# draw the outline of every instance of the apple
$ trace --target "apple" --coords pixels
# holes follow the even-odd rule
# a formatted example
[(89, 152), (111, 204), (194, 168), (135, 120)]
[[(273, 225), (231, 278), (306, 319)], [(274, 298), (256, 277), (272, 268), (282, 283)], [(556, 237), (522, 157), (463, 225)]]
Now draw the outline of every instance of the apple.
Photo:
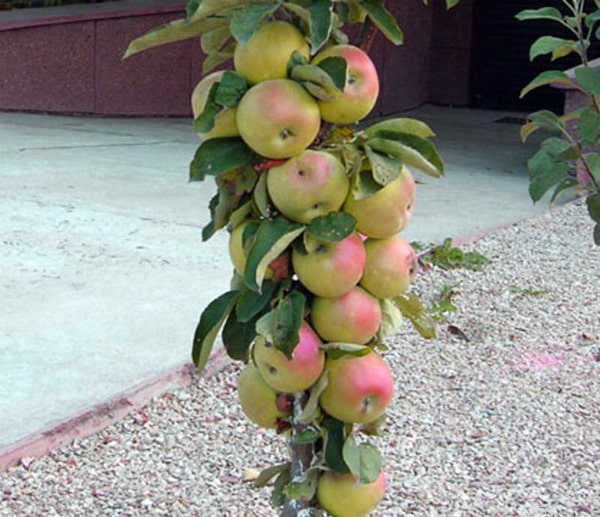
[(408, 241), (397, 235), (383, 239), (367, 239), (364, 244), (366, 252), (366, 260), (365, 269), (360, 284), (364, 288), (377, 298), (394, 298), (408, 289), (415, 275), (417, 263), (417, 258), (413, 248)]
[(307, 323), (303, 322), (299, 330), (299, 341), (292, 354), (292, 359), (288, 359), (285, 354), (276, 348), (274, 344), (270, 342), (262, 336), (258, 335), (253, 348), (253, 354), (254, 360), (264, 380), (270, 387), (279, 392), (292, 393), (304, 391), (314, 384), (323, 371), (325, 356), (321, 346), (322, 342), (314, 331)]
[(292, 412), (286, 407), (287, 411), (280, 409), (281, 404), (278, 404), (278, 393), (274, 390), (265, 382), (256, 366), (252, 363), (248, 363), (241, 372), (238, 378), (238, 394), (242, 410), (249, 420), (261, 427), (273, 429), (277, 427), (277, 419), (288, 416)]
[(287, 78), (287, 69), (288, 63), (295, 50), (309, 60), (310, 51), (309, 46), (302, 32), (292, 25), (286, 22), (277, 20), (264, 23), (254, 32), (246, 42), (237, 45), (234, 51), (234, 67), (237, 73), (243, 77), (250, 84), (255, 84), (266, 80), (283, 78)]
[(366, 52), (355, 46), (346, 44), (342, 44), (329, 47), (317, 54), (311, 62), (316, 65), (328, 57), (341, 57), (345, 59), (347, 64), (346, 81), (343, 91), (332, 88), (325, 90), (334, 98), (331, 100), (318, 102), (322, 117), (325, 121), (336, 124), (351, 124), (357, 122), (366, 116), (373, 109), (379, 93), (379, 81), (376, 67)]
[(314, 297), (311, 313), (311, 320), (315, 330), (323, 340), (331, 342), (338, 342), (358, 344), (365, 344), (373, 338), (380, 326), (382, 316), (379, 301), (363, 289), (357, 286), (340, 296), (334, 298)]
[(252, 87), (244, 94), (237, 107), (236, 120), (240, 136), (252, 150), (266, 158), (275, 159), (288, 158), (299, 154), (312, 143), (319, 132), (321, 121), (318, 105), (312, 96), (299, 84), (288, 79), (275, 79), (262, 82)]
[[(214, 126), (210, 131), (197, 134), (203, 140), (220, 137), (233, 137), (239, 135), (236, 122), (236, 108), (232, 108), (226, 107), (215, 116)], [(204, 110), (208, 96), (213, 85), (221, 80), (225, 71), (217, 71), (206, 76), (197, 84), (192, 93), (191, 102), (194, 118), (198, 117)]]
[(328, 358), (325, 364), (328, 376), (328, 384), (322, 393), (320, 399), (321, 406), (330, 416), (347, 423), (370, 423), (382, 416), (391, 402), (393, 391), (393, 379), (390, 369), (381, 356), (375, 352), (371, 352), (363, 356), (346, 355), (336, 359)]
[(302, 223), (309, 223), (314, 217), (324, 215), (330, 212), (339, 210), (347, 196), (350, 184), (344, 166), (340, 160), (328, 152), (307, 149), (283, 163), (268, 170), (267, 175), (267, 189), (273, 203), (285, 216), (294, 221)]
[(363, 517), (375, 509), (384, 497), (386, 486), (385, 477), (382, 470), (377, 478), (373, 483), (360, 484), (356, 476), (352, 474), (342, 474), (327, 470), (319, 479), (317, 487), (317, 499), (320, 505), (333, 517)]
[(304, 242), (306, 253), (297, 249), (292, 250), (292, 266), (300, 281), (309, 291), (318, 296), (334, 298), (344, 294), (357, 285), (363, 273), (366, 257), (363, 241), (356, 232), (338, 242), (323, 241), (306, 235)]
[(410, 220), (413, 211), (415, 192), (415, 184), (414, 179), (409, 169), (403, 165), (400, 175), (381, 189), (367, 197), (357, 200), (350, 193), (342, 209), (355, 217), (356, 221), (356, 230), (369, 237), (383, 239), (400, 232), (406, 227)]

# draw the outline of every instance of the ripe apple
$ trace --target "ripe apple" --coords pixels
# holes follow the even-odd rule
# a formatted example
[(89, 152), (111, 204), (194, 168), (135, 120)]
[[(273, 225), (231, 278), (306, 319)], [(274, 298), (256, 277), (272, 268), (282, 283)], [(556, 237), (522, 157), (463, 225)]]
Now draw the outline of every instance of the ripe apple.
[(372, 422), (381, 417), (391, 402), (393, 391), (393, 379), (390, 369), (381, 356), (374, 352), (370, 352), (366, 355), (360, 357), (348, 355), (337, 359), (328, 358), (325, 364), (328, 376), (328, 383), (320, 398), (320, 404), (327, 413), (337, 419), (349, 423), (367, 423)]
[(257, 153), (267, 158), (276, 159), (288, 158), (301, 153), (315, 138), (319, 132), (321, 121), (318, 105), (312, 96), (299, 84), (288, 79), (274, 79), (259, 83), (252, 87), (244, 94), (237, 107), (236, 121), (240, 135), (249, 147)]
[(409, 222), (413, 211), (415, 192), (415, 184), (414, 179), (409, 169), (403, 166), (400, 175), (384, 187), (370, 196), (355, 201), (351, 192), (344, 203), (344, 210), (354, 216), (356, 220), (356, 230), (369, 237), (374, 238), (384, 239), (402, 231)]
[(340, 296), (334, 298), (314, 297), (311, 313), (311, 320), (314, 327), (323, 340), (331, 342), (338, 342), (358, 344), (365, 344), (373, 338), (380, 326), (382, 316), (379, 301), (360, 287), (356, 286)]
[(351, 124), (357, 122), (366, 116), (373, 109), (379, 93), (379, 82), (376, 67), (366, 52), (355, 46), (346, 44), (332, 46), (318, 53), (312, 61), (315, 65), (329, 57), (341, 57), (345, 59), (347, 64), (346, 83), (342, 92), (331, 88), (326, 91), (334, 98), (328, 101), (319, 101), (319, 106), (322, 118), (328, 122), (338, 124)]
[(369, 239), (365, 240), (366, 260), (365, 269), (360, 284), (364, 288), (377, 298), (394, 298), (408, 289), (416, 271), (417, 259), (415, 252), (409, 242), (397, 235), (384, 239)]
[(238, 394), (242, 410), (249, 420), (261, 427), (270, 428), (277, 428), (277, 419), (288, 416), (291, 412), (280, 410), (277, 402), (278, 394), (265, 382), (256, 366), (252, 363), (248, 363), (241, 372), (238, 378)]
[(304, 286), (315, 295), (323, 297), (337, 297), (347, 292), (357, 285), (363, 273), (366, 257), (364, 246), (361, 238), (357, 233), (353, 233), (339, 242), (323, 241), (307, 236), (304, 242), (306, 250), (306, 254), (296, 249), (292, 250), (292, 261), (293, 269)]
[(273, 203), (283, 214), (292, 220), (302, 223), (309, 223), (313, 218), (339, 209), (346, 199), (350, 185), (345, 168), (341, 161), (333, 155), (326, 152), (307, 149), (283, 163), (268, 170), (267, 177), (267, 189)]
[[(236, 122), (236, 108), (232, 108), (226, 107), (215, 116), (214, 126), (210, 131), (203, 133), (197, 133), (202, 140), (219, 137), (233, 137), (239, 135)], [(192, 93), (191, 102), (194, 118), (198, 117), (204, 110), (208, 96), (213, 85), (221, 80), (225, 71), (217, 71), (206, 76), (197, 84)]]
[(234, 52), (234, 67), (237, 73), (243, 77), (250, 84), (255, 84), (266, 80), (287, 78), (287, 65), (294, 51), (298, 52), (308, 60), (310, 53), (309, 46), (302, 32), (292, 25), (283, 21), (271, 21), (262, 24), (246, 42), (237, 45)]
[(352, 474), (340, 474), (333, 471), (326, 471), (319, 479), (317, 487), (317, 499), (320, 505), (333, 517), (363, 517), (375, 509), (384, 497), (386, 485), (385, 477), (382, 470), (375, 482), (364, 484), (359, 484), (358, 479)]
[(292, 360), (288, 359), (284, 353), (279, 350), (262, 336), (258, 336), (253, 348), (253, 354), (254, 360), (265, 382), (276, 391), (287, 393), (293, 393), (303, 391), (313, 385), (322, 372), (325, 360), (324, 352), (320, 349), (321, 340), (307, 323), (303, 322), (299, 331), (299, 341), (294, 350)]

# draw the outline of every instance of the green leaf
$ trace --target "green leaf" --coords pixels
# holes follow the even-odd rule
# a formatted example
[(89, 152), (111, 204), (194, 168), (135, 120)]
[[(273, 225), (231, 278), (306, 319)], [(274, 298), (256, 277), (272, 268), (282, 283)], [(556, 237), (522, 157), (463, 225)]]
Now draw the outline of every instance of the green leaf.
[(313, 420), (319, 413), (319, 400), (322, 393), (328, 385), (328, 374), (326, 369), (324, 369), (318, 380), (313, 385), (310, 389), (310, 396), (303, 409), (301, 414), (298, 419), (299, 424), (307, 424)]
[(249, 350), (250, 346), (256, 337), (255, 324), (254, 320), (243, 322), (239, 321), (235, 311), (231, 311), (223, 327), (222, 336), (223, 343), (228, 355), (232, 359), (248, 362), (249, 356)]
[(186, 9), (186, 19), (189, 20), (196, 11), (198, 9), (199, 5), (202, 1), (203, 0), (190, 0), (187, 2)]
[(567, 74), (561, 71), (544, 71), (537, 76), (527, 85), (521, 90), (519, 98), (523, 98), (528, 93), (533, 90), (542, 86), (558, 84), (563, 84), (576, 90), (576, 85), (571, 78), (568, 77)]
[(319, 62), (317, 66), (326, 72), (331, 79), (334, 85), (338, 90), (343, 91), (346, 84), (347, 70), (347, 62), (343, 57), (333, 56), (324, 59)]
[(199, 371), (202, 371), (208, 359), (217, 335), (223, 323), (233, 309), (240, 292), (236, 290), (232, 290), (221, 295), (209, 304), (202, 313), (194, 335), (192, 353), (192, 359)]
[(562, 180), (556, 187), (554, 191), (550, 200), (550, 203), (554, 203), (559, 196), (565, 191), (573, 188), (577, 186), (578, 182), (576, 178), (568, 177)]
[(444, 165), (433, 144), (427, 140), (414, 135), (392, 132), (381, 132), (382, 137), (371, 138), (365, 143), (370, 147), (375, 150), (389, 155), (402, 160), (407, 166), (416, 168), (433, 177), (440, 178), (444, 173)]
[(225, 24), (210, 31), (202, 32), (200, 39), (200, 44), (203, 54), (208, 55), (220, 51), (224, 46), (231, 36), (229, 25)]
[(207, 175), (218, 176), (249, 164), (251, 160), (252, 152), (248, 146), (239, 138), (213, 138), (202, 142), (198, 148), (190, 165), (190, 181), (203, 181)]
[(294, 443), (299, 444), (306, 444), (315, 443), (318, 439), (320, 435), (318, 431), (315, 427), (311, 426), (306, 426), (299, 432), (294, 434), (292, 438)]
[(391, 157), (374, 151), (365, 143), (364, 148), (365, 154), (369, 162), (373, 178), (380, 186), (385, 186), (391, 182), (399, 176), (402, 170), (403, 161), (396, 157)]
[(282, 219), (275, 219), (273, 220), (267, 220), (262, 222), (256, 234), (253, 244), (249, 250), (246, 263), (246, 268), (244, 276), (244, 281), (248, 288), (254, 290), (259, 291), (269, 263), (280, 255), (304, 230), (304, 226), (286, 221)]
[(193, 121), (193, 129), (197, 134), (206, 133), (213, 129), (215, 122), (215, 117), (218, 115), (222, 108), (215, 103), (215, 94), (219, 84), (213, 84), (210, 90), (203, 110)]
[(324, 446), (324, 457), (326, 465), (331, 469), (336, 472), (344, 474), (350, 472), (344, 460), (343, 451), (345, 434), (345, 424), (342, 422), (330, 416), (325, 416), (322, 422), (322, 426), (326, 430)]
[(236, 107), (241, 99), (248, 89), (248, 85), (245, 80), (241, 76), (234, 72), (226, 70), (217, 85), (215, 93), (214, 101), (221, 106)]
[(378, 28), (385, 37), (395, 45), (399, 45), (403, 43), (403, 34), (397, 23), (395, 17), (388, 11), (380, 0), (364, 0), (359, 5), (367, 12), (368, 16), (376, 27)]
[(234, 207), (236, 198), (236, 194), (229, 189), (223, 182), (218, 182), (218, 193), (209, 201), (209, 208), (211, 219), (210, 223), (202, 229), (202, 240), (205, 241), (209, 239), (216, 231), (226, 226), (228, 223)]
[(322, 345), (321, 348), (326, 351), (329, 358), (336, 359), (346, 356), (362, 357), (372, 352), (372, 350), (369, 346), (352, 343), (338, 342), (327, 342)]
[(577, 48), (577, 41), (568, 40), (551, 36), (542, 36), (531, 45), (529, 57), (532, 62), (538, 56), (549, 54), (552, 54), (552, 60), (568, 55)]
[(304, 312), (306, 300), (305, 295), (298, 291), (293, 291), (281, 299), (273, 311), (272, 330), (273, 342), (276, 348), (285, 354), (288, 359), (292, 360), (294, 350), (300, 339), (299, 331), (304, 318)]
[(358, 445), (355, 440), (354, 435), (350, 434), (345, 440), (343, 450), (343, 458), (351, 473), (357, 477), (360, 483), (368, 484), (374, 482), (380, 474), (381, 468), (381, 456), (379, 452), (373, 445), (366, 443)]
[(352, 184), (351, 193), (355, 200), (363, 199), (375, 193), (383, 188), (383, 186), (377, 183), (373, 178), (372, 172), (369, 170), (362, 170), (356, 177)]
[(380, 132), (406, 133), (423, 138), (429, 138), (435, 136), (435, 134), (428, 125), (421, 121), (416, 119), (399, 117), (382, 121), (374, 124), (365, 129), (365, 134), (369, 137), (379, 137), (383, 136)]
[(206, 56), (202, 64), (202, 70), (203, 74), (207, 74), (214, 69), (225, 62), (232, 58), (234, 53), (235, 47), (235, 43), (231, 43), (221, 50), (222, 51), (212, 53)]
[(286, 498), (286, 494), (285, 490), (287, 486), (291, 480), (291, 466), (281, 471), (275, 480), (271, 496), (271, 503), (274, 507), (278, 507), (282, 506), (285, 502)]
[(591, 195), (586, 198), (586, 205), (590, 216), (593, 221), (600, 224), (600, 193), (595, 194)]
[(215, 15), (222, 15), (232, 10), (243, 6), (247, 0), (201, 0), (197, 9), (192, 17), (192, 21), (199, 20)]
[(394, 335), (398, 332), (403, 322), (402, 314), (397, 305), (388, 299), (380, 300), (381, 311), (382, 315), (380, 327), (378, 331), (378, 337), (381, 342), (387, 337)]
[(600, 98), (600, 69), (588, 67), (580, 67), (575, 69), (575, 77), (580, 86), (587, 92), (597, 98)]
[(600, 114), (590, 108), (584, 108), (580, 113), (578, 128), (579, 133), (585, 143), (590, 146), (593, 146), (599, 138), (600, 134)]
[(549, 131), (557, 132), (561, 133), (566, 130), (565, 125), (563, 121), (559, 116), (552, 112), (548, 110), (543, 110), (536, 112), (529, 115), (529, 119), (531, 123), (541, 128), (545, 129)]
[[(292, 479), (290, 483), (285, 488), (285, 493), (289, 499), (297, 501), (299, 500), (304, 501), (309, 501), (313, 499), (316, 493), (319, 474), (317, 470), (313, 469), (314, 470), (309, 470), (301, 477)], [(299, 512), (300, 515), (303, 512)]]
[(393, 299), (393, 301), (401, 311), (404, 316), (409, 319), (409, 320), (417, 331), (423, 338), (432, 339), (436, 337), (435, 321), (430, 317), (417, 296), (414, 293), (410, 292), (409, 293), (405, 293)]
[(246, 322), (250, 321), (258, 314), (269, 304), (278, 285), (277, 282), (270, 280), (264, 280), (262, 286), (262, 293), (246, 289), (241, 292), (236, 304), (236, 316), (240, 322)]
[(455, 6), (459, 3), (460, 0), (446, 0), (446, 5), (447, 9), (449, 9)]
[(596, 182), (600, 184), (600, 155), (597, 153), (588, 153), (582, 157), (586, 164), (592, 176), (596, 181)]
[(230, 26), (231, 33), (239, 44), (245, 43), (255, 31), (264, 19), (276, 11), (283, 3), (279, 1), (267, 3), (246, 3), (241, 7), (235, 10), (232, 17)]
[(262, 488), (266, 486), (274, 477), (279, 475), (284, 472), (289, 472), (291, 465), (289, 461), (285, 463), (273, 466), (263, 469), (253, 484), (258, 488)]
[(351, 214), (341, 211), (337, 212), (331, 212), (323, 216), (319, 216), (312, 219), (306, 228), (307, 234), (317, 239), (332, 242), (339, 242), (351, 234), (354, 230), (356, 222), (355, 218)]
[(307, 8), (309, 15), (309, 41), (311, 48), (311, 54), (315, 54), (329, 38), (332, 29), (333, 19), (333, 5), (332, 0), (313, 0)]
[(531, 20), (548, 19), (558, 21), (562, 21), (562, 16), (561, 12), (557, 9), (553, 7), (543, 7), (538, 9), (527, 9), (520, 12), (515, 16), (519, 21)]
[(569, 169), (567, 165), (559, 161), (544, 149), (542, 147), (528, 162), (528, 166), (530, 177), (529, 193), (532, 200), (535, 202), (539, 201), (546, 193), (551, 188), (562, 181)]
[(593, 232), (593, 237), (595, 245), (600, 246), (600, 223), (599, 223), (595, 225)]
[(219, 17), (191, 21), (184, 19), (178, 19), (154, 28), (130, 42), (122, 58), (126, 59), (142, 51), (158, 46), (188, 39), (193, 37), (197, 37), (204, 32), (212, 30), (228, 23)]

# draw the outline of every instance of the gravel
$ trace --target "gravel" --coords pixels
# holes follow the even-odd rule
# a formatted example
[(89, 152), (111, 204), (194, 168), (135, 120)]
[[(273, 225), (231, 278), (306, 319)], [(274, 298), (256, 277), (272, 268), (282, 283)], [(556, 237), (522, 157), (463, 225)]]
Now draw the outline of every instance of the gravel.
[[(492, 262), (479, 273), (460, 269), (446, 271), (433, 267), (419, 275), (414, 286), (426, 304), (433, 302), (443, 285), (452, 286), (454, 311), (445, 314), (438, 324), (438, 338), (428, 341), (419, 337), (408, 322), (390, 342), (386, 357), (396, 376), (396, 390), (386, 426), (387, 435), (375, 440), (383, 454), (389, 484), (386, 497), (373, 515), (460, 516), (494, 515), (545, 516), (600, 515), (600, 249), (592, 244), (592, 225), (581, 200), (496, 232), (463, 247), (486, 255)], [(259, 430), (244, 420), (237, 403), (235, 386), (239, 365), (231, 362), (222, 371), (185, 388), (164, 395), (97, 434), (76, 441), (37, 460), (22, 459), (21, 465), (0, 474), (0, 516), (249, 516), (266, 517), (278, 514), (269, 505), (270, 488), (258, 490), (245, 477), (253, 478), (255, 471), (286, 460), (285, 442), (271, 432)]]

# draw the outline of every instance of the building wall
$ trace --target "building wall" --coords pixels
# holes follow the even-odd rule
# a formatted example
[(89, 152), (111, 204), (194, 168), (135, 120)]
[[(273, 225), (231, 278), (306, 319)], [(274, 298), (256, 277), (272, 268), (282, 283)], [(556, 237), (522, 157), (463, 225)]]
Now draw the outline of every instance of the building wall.
[[(123, 11), (82, 14), (29, 21), (0, 22), (0, 110), (7, 110), (88, 114), (102, 116), (187, 116), (191, 114), (189, 103), (190, 92), (199, 79), (202, 59), (197, 40), (189, 40), (152, 49), (122, 61), (122, 56), (130, 41), (156, 26), (185, 15), (182, 4), (140, 8)], [(410, 2), (394, 2), (391, 7), (405, 35), (405, 43), (397, 48), (378, 33), (374, 41), (372, 55), (379, 70), (382, 86), (379, 100), (373, 115), (385, 115), (409, 109), (429, 101), (443, 104), (464, 105), (469, 103), (469, 72), (471, 52), (471, 21), (473, 0), (462, 0), (459, 6), (447, 12), (442, 0), (430, 0), (428, 7), (415, 0)]]

